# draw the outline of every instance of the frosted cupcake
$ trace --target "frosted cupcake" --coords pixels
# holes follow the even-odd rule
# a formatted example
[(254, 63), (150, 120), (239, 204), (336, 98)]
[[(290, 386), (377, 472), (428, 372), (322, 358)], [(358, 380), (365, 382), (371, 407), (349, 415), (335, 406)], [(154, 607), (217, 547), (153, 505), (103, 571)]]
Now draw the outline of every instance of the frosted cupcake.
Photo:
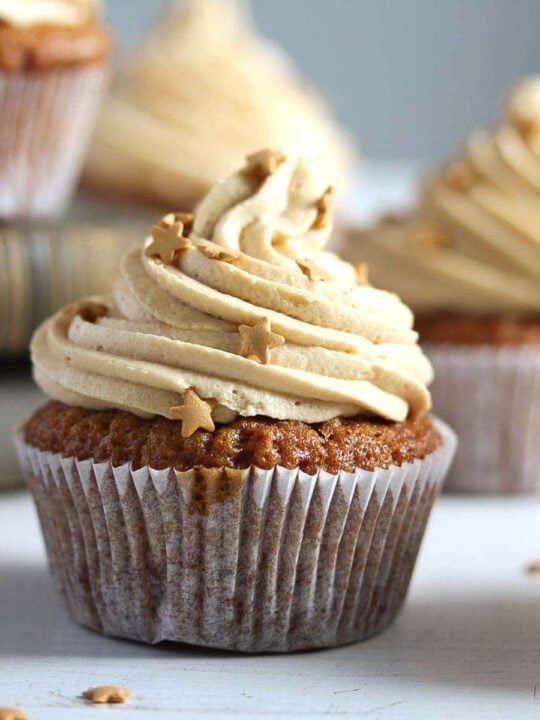
[(466, 491), (511, 492), (540, 490), (538, 438), (540, 431), (540, 169), (540, 79), (530, 78), (518, 85), (509, 96), (505, 121), (495, 131), (480, 130), (467, 139), (462, 156), (425, 181), (418, 209), (407, 219), (385, 221), (366, 232), (351, 232), (346, 245), (351, 258), (368, 262), (374, 283), (382, 281), (407, 301), (418, 315), (417, 327), (437, 373), (433, 390), (435, 409), (455, 427), (461, 439), (459, 452), (449, 477), (448, 488)]
[(98, 19), (97, 0), (0, 0), (0, 218), (28, 217), (53, 217), (62, 213), (69, 199), (78, 175), (103, 88), (110, 51), (110, 36)]
[(153, 642), (165, 639), (247, 651), (284, 651), (337, 645), (369, 637), (390, 624), (404, 599), (429, 513), (454, 451), (454, 433), (429, 415), (431, 367), (417, 345), (411, 312), (393, 295), (367, 285), (354, 268), (324, 250), (331, 228), (331, 190), (317, 184), (302, 161), (267, 150), (251, 156), (246, 166), (210, 191), (193, 216), (171, 213), (153, 228), (145, 244), (126, 254), (111, 298), (89, 299), (63, 309), (38, 329), (31, 346), (37, 384), (54, 400), (36, 412), (17, 439), (21, 463), (35, 498), (54, 575), (76, 620), (106, 634)]
[(328, 180), (339, 187), (348, 183), (353, 154), (352, 141), (336, 124), (322, 98), (299, 77), (287, 57), (255, 31), (246, 12), (247, 4), (238, 0), (189, 0), (185, 2), (170, 2), (126, 64), (102, 110), (88, 158), (85, 176), (87, 186), (105, 195), (125, 197), (165, 207), (192, 207), (208, 190), (216, 178), (224, 178), (237, 167), (238, 159), (258, 147), (271, 146), (297, 153), (316, 163)]

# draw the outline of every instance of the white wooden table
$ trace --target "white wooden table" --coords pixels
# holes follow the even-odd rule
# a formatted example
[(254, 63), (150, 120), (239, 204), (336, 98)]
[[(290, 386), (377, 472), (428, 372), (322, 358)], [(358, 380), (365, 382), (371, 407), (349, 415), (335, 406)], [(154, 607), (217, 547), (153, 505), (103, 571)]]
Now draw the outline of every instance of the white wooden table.
[[(34, 720), (90, 720), (115, 713), (126, 719), (192, 720), (210, 717), (231, 720), (319, 718), (490, 718), (539, 718), (540, 710), (540, 576), (526, 575), (525, 565), (540, 556), (540, 499), (523, 498), (491, 499), (444, 497), (439, 501), (430, 524), (406, 607), (392, 628), (373, 640), (335, 650), (282, 656), (245, 656), (169, 644), (153, 647), (105, 638), (77, 627), (66, 614), (51, 585), (31, 499), (23, 491), (0, 494), (0, 705), (21, 705)], [(131, 687), (134, 698), (126, 705), (107, 708), (87, 705), (77, 696), (90, 685), (114, 683)]]

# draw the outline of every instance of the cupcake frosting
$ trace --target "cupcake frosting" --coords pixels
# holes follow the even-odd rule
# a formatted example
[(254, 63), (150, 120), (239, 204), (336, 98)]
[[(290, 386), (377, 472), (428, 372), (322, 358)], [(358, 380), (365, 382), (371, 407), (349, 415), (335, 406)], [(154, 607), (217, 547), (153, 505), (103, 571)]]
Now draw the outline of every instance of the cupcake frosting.
[(0, 0), (0, 20), (15, 27), (24, 28), (40, 25), (80, 26), (99, 15), (99, 0)]
[(370, 264), (373, 279), (399, 293), (415, 310), (430, 311), (438, 309), (495, 314), (540, 314), (540, 78), (528, 78), (517, 86), (508, 97), (505, 121), (496, 130), (479, 130), (469, 137), (459, 158), (428, 179), (423, 186), (419, 208), (409, 219), (397, 222), (390, 220), (348, 241), (349, 250)]
[(86, 170), (86, 181), (97, 189), (156, 202), (167, 207), (174, 204), (190, 206), (207, 192), (216, 177), (224, 178), (237, 167), (238, 158), (262, 146), (279, 147), (314, 161), (323, 169), (327, 178), (338, 186), (347, 181), (353, 152), (352, 143), (334, 123), (323, 100), (300, 79), (286, 57), (255, 32), (241, 0), (189, 0), (170, 4), (130, 59), (105, 104), (98, 122)]
[(363, 413), (398, 421), (424, 413), (431, 403), (426, 385), (431, 379), (431, 366), (418, 347), (411, 312), (395, 295), (372, 287), (359, 278), (356, 269), (324, 249), (332, 224), (332, 190), (319, 183), (301, 159), (265, 151), (250, 158), (246, 167), (212, 188), (193, 216), (166, 216), (141, 246), (125, 255), (111, 298), (67, 307), (43, 324), (34, 337), (32, 351), (36, 380), (49, 395), (67, 403), (92, 408), (115, 407), (143, 415), (175, 416), (174, 410), (188, 388), (210, 403), (215, 422), (227, 422), (238, 416), (264, 415), (278, 419), (295, 419), (311, 423), (341, 415), (350, 416)]

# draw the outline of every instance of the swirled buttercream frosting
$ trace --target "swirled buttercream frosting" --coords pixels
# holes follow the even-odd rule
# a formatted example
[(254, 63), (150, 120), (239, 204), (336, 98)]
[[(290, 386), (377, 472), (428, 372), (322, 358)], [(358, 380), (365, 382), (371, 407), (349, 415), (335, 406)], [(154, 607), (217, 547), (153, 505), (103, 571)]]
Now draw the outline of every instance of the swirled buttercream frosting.
[(420, 204), (410, 217), (399, 221), (390, 219), (365, 232), (352, 232), (347, 241), (347, 251), (352, 258), (370, 263), (371, 279), (398, 293), (415, 311), (447, 310), (465, 313), (535, 315), (540, 314), (540, 77), (525, 79), (508, 95), (505, 121), (494, 130), (479, 130), (469, 137), (460, 156), (427, 179), (422, 187)]
[(250, 157), (245, 167), (211, 189), (192, 216), (171, 214), (160, 220), (144, 243), (126, 254), (110, 298), (87, 300), (61, 310), (38, 329), (31, 345), (36, 380), (47, 394), (66, 403), (91, 408), (119, 408), (139, 414), (185, 418), (188, 409), (200, 424), (208, 427), (210, 410), (214, 422), (228, 422), (239, 416), (259, 415), (314, 423), (338, 416), (373, 415), (397, 422), (426, 412), (431, 402), (426, 385), (431, 379), (431, 368), (417, 344), (411, 311), (393, 294), (372, 287), (349, 265), (324, 249), (332, 227), (332, 189), (320, 184), (301, 159), (263, 150)]
[(23, 28), (40, 25), (80, 26), (95, 18), (99, 13), (100, 0), (0, 0), (0, 20), (15, 27)]
[(353, 141), (336, 125), (323, 99), (299, 77), (287, 57), (253, 29), (244, 3), (239, 0), (188, 0), (168, 3), (161, 16), (128, 60), (105, 103), (97, 124), (85, 174), (87, 184), (103, 192), (156, 203), (162, 206), (191, 206), (207, 192), (216, 178), (225, 178), (237, 167), (238, 159), (260, 147), (279, 147), (313, 161), (336, 186), (347, 184), (354, 154)]

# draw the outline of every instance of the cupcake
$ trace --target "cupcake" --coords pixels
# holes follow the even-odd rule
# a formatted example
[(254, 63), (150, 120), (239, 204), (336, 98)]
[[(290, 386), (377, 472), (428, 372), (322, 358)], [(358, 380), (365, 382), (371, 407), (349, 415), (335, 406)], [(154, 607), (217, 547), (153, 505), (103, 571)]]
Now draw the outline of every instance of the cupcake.
[(55, 217), (64, 210), (76, 182), (106, 76), (110, 49), (109, 34), (99, 21), (96, 0), (50, 0), (43, 2), (32, 0), (0, 0), (0, 218)]
[(238, 0), (189, 0), (168, 3), (156, 23), (132, 54), (105, 103), (98, 121), (85, 170), (85, 183), (88, 188), (108, 197), (121, 197), (162, 207), (192, 207), (209, 189), (216, 178), (224, 178), (236, 169), (239, 158), (259, 147), (276, 147), (311, 158), (333, 184), (346, 186), (351, 172), (352, 140), (336, 124), (322, 98), (300, 78), (287, 57), (254, 30), (246, 11), (247, 4)]
[(31, 417), (16, 440), (22, 467), (36, 502), (54, 575), (73, 616), (83, 625), (106, 634), (150, 642), (169, 640), (244, 651), (282, 651), (333, 646), (367, 638), (390, 624), (404, 599), (429, 513), (456, 446), (452, 430), (429, 415), (431, 367), (418, 346), (411, 311), (395, 296), (367, 285), (353, 267), (323, 249), (331, 229), (331, 190), (320, 185), (299, 158), (265, 150), (250, 156), (245, 167), (211, 189), (194, 214), (170, 213), (154, 226), (144, 244), (127, 253), (110, 297), (86, 299), (62, 309), (38, 329), (31, 344), (35, 379), (52, 400)]
[(540, 432), (540, 234), (537, 220), (540, 215), (540, 78), (529, 78), (518, 85), (508, 96), (506, 118), (498, 129), (477, 131), (468, 139), (460, 156), (425, 181), (418, 207), (408, 218), (387, 218), (368, 230), (349, 232), (346, 247), (349, 259), (368, 262), (373, 282), (383, 281), (413, 308), (426, 351), (434, 363), (436, 374), (433, 392), (435, 410), (456, 429), (462, 442), (446, 486), (454, 490), (486, 492), (540, 491), (538, 436)]

